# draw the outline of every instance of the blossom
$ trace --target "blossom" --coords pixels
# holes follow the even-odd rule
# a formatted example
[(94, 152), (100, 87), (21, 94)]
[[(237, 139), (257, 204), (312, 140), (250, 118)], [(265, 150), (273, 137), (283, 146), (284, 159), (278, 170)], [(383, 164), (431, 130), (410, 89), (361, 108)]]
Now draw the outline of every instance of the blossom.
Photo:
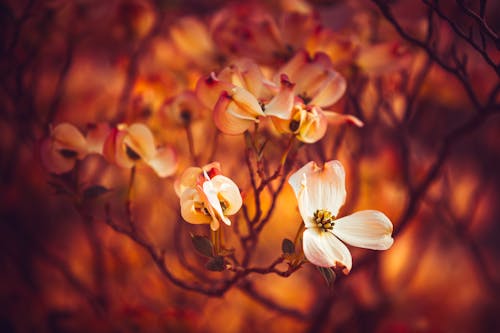
[(351, 115), (344, 115), (327, 109), (338, 101), (346, 91), (346, 81), (338, 72), (333, 69), (333, 65), (326, 53), (318, 52), (312, 57), (305, 51), (300, 51), (286, 64), (278, 72), (281, 76), (286, 74), (295, 85), (294, 91), (297, 96), (294, 103), (290, 117), (281, 119), (273, 117), (273, 122), (278, 130), (282, 132), (295, 134), (299, 140), (308, 143), (313, 143), (321, 139), (325, 135), (328, 123), (335, 124), (351, 123), (360, 127), (364, 124), (357, 118)]
[(235, 135), (241, 134), (247, 130), (254, 124), (258, 122), (260, 117), (271, 116), (281, 119), (288, 119), (293, 105), (293, 90), (294, 84), (289, 81), (287, 75), (281, 75), (279, 85), (265, 79), (257, 63), (247, 59), (242, 59), (225, 68), (217, 75), (213, 73), (199, 80), (196, 87), (197, 96), (205, 105), (213, 110), (213, 116), (215, 124), (219, 130), (226, 134)]
[(157, 148), (151, 131), (146, 125), (139, 123), (135, 123), (129, 126), (121, 124), (114, 128), (108, 136), (104, 145), (104, 156), (109, 162), (114, 163), (123, 168), (131, 168), (140, 162), (145, 163), (155, 171), (159, 177), (165, 177), (174, 173), (177, 166), (177, 158), (174, 151), (169, 147), (165, 147)]
[(74, 167), (77, 160), (82, 160), (89, 154), (94, 153), (101, 154), (105, 136), (109, 131), (108, 125), (104, 123), (94, 124), (89, 124), (86, 136), (75, 126), (69, 123), (61, 123), (51, 129), (50, 136), (42, 141), (40, 147), (41, 161), (48, 171), (57, 174), (61, 174), (70, 171)]
[(330, 161), (320, 167), (312, 160), (296, 172), (290, 177), (289, 182), (293, 189), (298, 201), (299, 210), (306, 228), (303, 234), (303, 248), (306, 258), (315, 265), (323, 267), (343, 267), (343, 271), (346, 275), (352, 268), (352, 258), (348, 249), (341, 241), (357, 247), (378, 250), (384, 250), (390, 248), (395, 240), (391, 237), (393, 226), (388, 217), (381, 212), (374, 210), (363, 210), (341, 218), (337, 218), (338, 213), (346, 198), (345, 179), (345, 173), (342, 164), (338, 161)]
[(180, 196), (181, 214), (184, 220), (193, 224), (210, 224), (211, 229), (215, 231), (220, 228), (220, 220), (227, 225), (231, 225), (231, 222), (227, 216), (236, 214), (242, 206), (242, 198), (239, 190), (236, 184), (230, 178), (221, 175), (220, 166), (218, 162), (214, 162), (203, 167), (191, 167), (185, 170), (180, 179), (176, 182), (175, 187), (176, 193)]

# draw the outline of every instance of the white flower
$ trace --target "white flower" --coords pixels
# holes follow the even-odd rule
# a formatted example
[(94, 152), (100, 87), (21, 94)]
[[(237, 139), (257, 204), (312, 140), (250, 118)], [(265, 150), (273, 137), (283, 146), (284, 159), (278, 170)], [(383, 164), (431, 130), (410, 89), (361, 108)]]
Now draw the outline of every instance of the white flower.
[(352, 258), (348, 249), (341, 241), (354, 246), (377, 250), (384, 250), (390, 248), (395, 240), (391, 237), (393, 226), (388, 217), (379, 211), (371, 210), (360, 211), (348, 216), (336, 219), (340, 207), (344, 204), (346, 197), (344, 168), (339, 161), (330, 161), (319, 167), (315, 162), (311, 161), (304, 166), (290, 177), (289, 182), (293, 188), (297, 198), (300, 212), (306, 228), (303, 234), (303, 248), (306, 258), (315, 265), (323, 267), (343, 267), (343, 271), (346, 275), (352, 267)]
[(176, 193), (180, 196), (181, 212), (183, 219), (192, 224), (210, 224), (211, 229), (215, 231), (220, 227), (220, 220), (227, 225), (231, 225), (231, 222), (227, 216), (236, 214), (242, 206), (242, 198), (239, 190), (236, 184), (230, 179), (220, 174), (220, 167), (219, 163), (215, 162), (202, 167), (204, 168), (194, 167), (187, 168), (175, 185)]

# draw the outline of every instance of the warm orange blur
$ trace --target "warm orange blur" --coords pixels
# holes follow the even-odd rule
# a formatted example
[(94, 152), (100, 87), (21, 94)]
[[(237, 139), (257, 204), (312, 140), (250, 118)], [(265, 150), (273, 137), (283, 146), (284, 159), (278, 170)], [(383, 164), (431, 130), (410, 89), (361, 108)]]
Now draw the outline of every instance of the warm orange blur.
[[(468, 59), (462, 81), (428, 57), (424, 50), (400, 37), (371, 1), (265, 1), (240, 4), (229, 1), (192, 0), (188, 1), (118, 0), (108, 1), (12, 0), (5, 3), (6, 30), (2, 34), (2, 78), (0, 136), (0, 229), (0, 332), (492, 332), (500, 330), (500, 206), (500, 139), (499, 94), (487, 105), (500, 77), (475, 49), (458, 37), (447, 22), (434, 13), (434, 34), (439, 34), (439, 45), (458, 44), (453, 52), (466, 52)], [(181, 281), (196, 281), (183, 260), (210, 279), (228, 279), (233, 272), (209, 272), (191, 244), (190, 234), (210, 235), (208, 225), (191, 225), (182, 220), (174, 183), (187, 167), (219, 160), (223, 173), (238, 184), (250, 216), (255, 214), (254, 198), (245, 161), (245, 138), (218, 133), (208, 108), (195, 105), (188, 127), (182, 123), (189, 106), (171, 106), (177, 95), (195, 88), (199, 78), (245, 56), (256, 60), (267, 77), (300, 49), (325, 52), (347, 81), (347, 93), (329, 110), (356, 116), (364, 122), (364, 127), (330, 125), (323, 140), (301, 146), (291, 163), (295, 169), (311, 160), (322, 162), (339, 158), (347, 173), (347, 202), (339, 214), (346, 215), (361, 209), (381, 210), (395, 223), (394, 246), (383, 252), (351, 248), (354, 263), (350, 275), (339, 274), (331, 292), (317, 269), (308, 263), (287, 278), (271, 274), (251, 274), (217, 298), (179, 288), (162, 274), (146, 249), (105, 222), (126, 225), (128, 198), (138, 234), (164, 253), (168, 267)], [(49, 134), (48, 126), (67, 121), (83, 129), (90, 123), (144, 122), (152, 129), (157, 144), (175, 148), (179, 164), (175, 175), (162, 178), (145, 165), (138, 165), (130, 196), (128, 192), (130, 171), (107, 162), (101, 155), (90, 155), (77, 163), (78, 172), (56, 177), (44, 170), (40, 157), (40, 141)], [(286, 182), (270, 220), (261, 233), (250, 267), (264, 267), (280, 256), (283, 238), (293, 239), (302, 222), (291, 187)], [(416, 38), (425, 39), (428, 6), (407, 1), (394, 7), (395, 16)], [(264, 119), (258, 124), (269, 142), (265, 148), (273, 171), (288, 142)], [(98, 183), (111, 191), (83, 203), (72, 194), (58, 192), (51, 182), (73, 184), (77, 192)], [(246, 231), (241, 210), (222, 231), (226, 247), (242, 252), (233, 224)], [(500, 5), (491, 1), (486, 8), (486, 19), (500, 32)], [(468, 17), (456, 6), (442, 4), (446, 15), (458, 22)], [(498, 64), (500, 54), (488, 39), (487, 54)], [(273, 198), (264, 190), (261, 203), (263, 210), (270, 208)], [(497, 110), (478, 110), (467, 86), (480, 104)], [(432, 169), (442, 154), (447, 156), (434, 175)], [(464, 130), (447, 138), (449, 133), (471, 122)], [(482, 111), (486, 116), (470, 122)], [(277, 269), (288, 269), (284, 262)], [(452, 54), (442, 59), (453, 61)]]

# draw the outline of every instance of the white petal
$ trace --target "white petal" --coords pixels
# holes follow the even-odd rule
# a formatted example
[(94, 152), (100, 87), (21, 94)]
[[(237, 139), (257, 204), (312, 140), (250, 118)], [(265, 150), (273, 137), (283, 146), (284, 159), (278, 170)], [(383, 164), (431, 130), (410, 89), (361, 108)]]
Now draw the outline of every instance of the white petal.
[(322, 168), (317, 165), (313, 160), (292, 175), (288, 181), (293, 187), (297, 197), (302, 186), (307, 194), (302, 197), (309, 202), (299, 202), (299, 209), (301, 205), (309, 206), (309, 212), (319, 209), (324, 209), (329, 211), (336, 217), (340, 208), (344, 203), (346, 198), (345, 181), (345, 173), (342, 164), (338, 161), (330, 161), (324, 164)]
[(344, 267), (344, 273), (347, 274), (350, 270), (352, 266), (352, 258), (350, 253), (346, 246), (330, 232), (326, 232), (316, 228), (309, 228), (304, 231), (303, 236), (303, 247), (304, 253), (307, 259), (316, 266), (327, 267)]
[(190, 223), (195, 224), (208, 224), (212, 222), (212, 217), (201, 212), (195, 208), (195, 203), (203, 202), (199, 195), (196, 189), (190, 188), (184, 191), (180, 199), (181, 210), (181, 214), (184, 220)]
[(393, 225), (387, 216), (380, 212), (375, 210), (364, 210), (342, 218), (335, 220), (335, 224), (332, 232), (342, 240), (348, 244), (359, 247), (377, 250), (385, 250), (391, 247), (394, 241), (391, 236), (393, 229)]
[(228, 206), (224, 212), (225, 215), (232, 215), (239, 211), (242, 205), (242, 198), (239, 190), (236, 184), (232, 180), (227, 177), (221, 175), (217, 175), (211, 179), (212, 184), (218, 193), (218, 196), (221, 196), (228, 204)]
[(224, 216), (222, 210), (221, 204), (220, 204), (216, 189), (215, 188), (213, 183), (209, 180), (203, 183), (203, 191), (205, 194), (211, 206), (215, 211), (217, 215), (217, 217), (219, 217), (224, 220), (223, 218)]

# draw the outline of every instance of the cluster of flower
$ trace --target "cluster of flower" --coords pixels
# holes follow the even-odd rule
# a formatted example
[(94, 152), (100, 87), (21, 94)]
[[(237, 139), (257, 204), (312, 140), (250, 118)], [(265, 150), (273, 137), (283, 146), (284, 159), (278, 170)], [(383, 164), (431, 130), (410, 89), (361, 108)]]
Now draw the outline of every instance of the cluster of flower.
[[(306, 144), (317, 142), (325, 136), (328, 124), (352, 124), (362, 128), (363, 122), (356, 117), (335, 112), (330, 108), (344, 96), (347, 87), (346, 80), (333, 66), (331, 50), (335, 48), (338, 62), (349, 54), (362, 66), (376, 70), (400, 55), (400, 50), (390, 43), (360, 51), (350, 43), (345, 46), (338, 38), (327, 42), (328, 30), (319, 27), (314, 17), (307, 8), (285, 14), (280, 25), (267, 13), (249, 16), (242, 15), (238, 8), (230, 6), (215, 15), (210, 33), (201, 22), (193, 18), (183, 19), (171, 29), (171, 38), (177, 49), (200, 68), (207, 68), (213, 65), (214, 59), (231, 58), (228, 65), (197, 80), (194, 90), (186, 90), (162, 103), (160, 113), (173, 115), (178, 124), (188, 124), (207, 113), (212, 115), (215, 126), (226, 135), (239, 135), (252, 130), (257, 134), (259, 122), (273, 127), (272, 131), (294, 138)], [(392, 244), (392, 223), (385, 215), (377, 211), (363, 211), (337, 219), (337, 215), (346, 198), (344, 168), (338, 161), (330, 161), (321, 166), (311, 161), (290, 176), (289, 182), (295, 192), (305, 229), (302, 238), (304, 255), (311, 264), (323, 267), (343, 267), (346, 274), (352, 268), (352, 258), (347, 248), (340, 240), (355, 246), (380, 250), (389, 248)], [(42, 160), (49, 171), (58, 174), (70, 171), (77, 160), (91, 153), (102, 154), (109, 162), (129, 169), (140, 163), (148, 164), (161, 178), (176, 173), (178, 157), (171, 147), (157, 147), (151, 129), (143, 123), (131, 122), (113, 127), (103, 124), (90, 127), (85, 136), (73, 125), (63, 122), (52, 129), (50, 138), (45, 139), (41, 146)], [(175, 183), (175, 190), (180, 199), (182, 217), (188, 222), (195, 224), (209, 224), (212, 231), (219, 230), (221, 221), (227, 225), (232, 224), (228, 217), (239, 212), (243, 202), (238, 186), (230, 179), (222, 175), (219, 163), (214, 162), (204, 166), (187, 168)], [(325, 51), (318, 49), (318, 45), (326, 46)], [(370, 56), (376, 60), (369, 63)]]

